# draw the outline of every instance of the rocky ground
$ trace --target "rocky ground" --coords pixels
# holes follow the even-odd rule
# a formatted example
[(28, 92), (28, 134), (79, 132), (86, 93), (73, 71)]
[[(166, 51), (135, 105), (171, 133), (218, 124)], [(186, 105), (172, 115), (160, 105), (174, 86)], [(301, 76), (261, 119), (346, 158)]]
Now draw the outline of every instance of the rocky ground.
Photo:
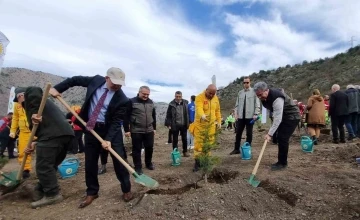
[[(239, 155), (230, 156), (229, 152), (233, 149), (234, 133), (230, 131), (223, 131), (220, 138), (220, 148), (213, 153), (222, 158), (221, 163), (213, 173), (207, 185), (200, 181), (202, 175), (192, 172), (193, 158), (183, 158), (180, 167), (172, 167), (170, 157), (171, 147), (165, 144), (167, 137), (167, 131), (159, 131), (156, 137), (154, 160), (157, 170), (151, 171), (144, 169), (145, 173), (158, 181), (160, 185), (158, 189), (149, 189), (133, 182), (132, 190), (135, 194), (135, 198), (127, 204), (121, 200), (120, 188), (111, 163), (106, 174), (99, 176), (100, 186), (100, 197), (89, 206), (83, 209), (76, 208), (85, 191), (84, 166), (80, 167), (79, 173), (74, 177), (60, 181), (62, 193), (65, 199), (62, 203), (34, 210), (30, 208), (30, 199), (25, 186), (36, 183), (35, 174), (13, 193), (5, 195), (0, 201), (0, 219), (123, 219), (360, 219), (360, 168), (355, 162), (355, 157), (360, 157), (360, 141), (356, 140), (350, 143), (337, 145), (332, 144), (329, 136), (323, 135), (313, 153), (304, 153), (301, 149), (297, 134), (292, 137), (289, 155), (289, 165), (287, 169), (282, 171), (271, 171), (269, 166), (277, 160), (277, 146), (268, 144), (256, 176), (261, 182), (260, 186), (256, 188), (250, 185), (247, 181), (255, 164), (262, 146), (264, 133), (255, 131), (253, 146), (253, 159), (247, 161), (241, 159)], [(15, 170), (18, 166), (15, 160), (11, 160), (2, 170), (4, 171)], [(84, 155), (78, 154), (79, 159), (84, 162)]]

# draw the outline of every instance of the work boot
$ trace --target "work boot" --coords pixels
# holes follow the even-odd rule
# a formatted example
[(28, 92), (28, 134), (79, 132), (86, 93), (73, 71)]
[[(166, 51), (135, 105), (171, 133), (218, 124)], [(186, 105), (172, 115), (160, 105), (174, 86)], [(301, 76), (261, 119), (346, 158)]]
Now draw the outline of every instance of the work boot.
[(58, 194), (54, 196), (45, 196), (40, 200), (31, 203), (31, 206), (33, 209), (44, 206), (58, 203), (62, 201), (63, 200), (63, 196), (60, 194)]
[(200, 167), (200, 161), (197, 159), (195, 159), (195, 164), (194, 165), (193, 172), (195, 172), (199, 171)]
[(230, 155), (236, 154), (240, 154), (240, 153), (239, 149), (234, 149), (231, 153), (230, 151)]
[(190, 154), (188, 152), (184, 152), (183, 155), (185, 157), (190, 157)]
[(44, 196), (44, 192), (35, 189), (32, 193), (32, 200), (35, 202), (41, 200)]
[(283, 164), (279, 162), (276, 163), (271, 165), (271, 170), (273, 170), (273, 171), (285, 169), (287, 166), (286, 164)]
[(99, 168), (98, 175), (100, 175), (106, 173), (106, 165), (101, 165), (100, 170)]
[(30, 171), (28, 170), (24, 170), (22, 174), (23, 179), (26, 179), (30, 177)]

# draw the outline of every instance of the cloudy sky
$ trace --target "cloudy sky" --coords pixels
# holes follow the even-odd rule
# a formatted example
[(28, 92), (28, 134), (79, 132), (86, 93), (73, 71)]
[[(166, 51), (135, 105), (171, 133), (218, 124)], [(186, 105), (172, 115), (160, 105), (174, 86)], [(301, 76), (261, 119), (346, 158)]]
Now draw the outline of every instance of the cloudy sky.
[(173, 0), (61, 0), (0, 0), (0, 30), (10, 39), (4, 63), (5, 67), (20, 67), (47, 72), (63, 76), (105, 74), (107, 69), (112, 66), (121, 68), (126, 74), (126, 86), (124, 90), (129, 97), (134, 96), (138, 88), (143, 85), (149, 85), (152, 90), (151, 95), (155, 101), (170, 101), (174, 96), (174, 91), (181, 90), (186, 98), (199, 93), (211, 82), (211, 77), (216, 74), (218, 86), (225, 86), (236, 78), (256, 72), (324, 57), (330, 57), (349, 48), (351, 36), (355, 36), (355, 44), (360, 43), (360, 32), (358, 28), (360, 23), (360, 1), (356, 0)]

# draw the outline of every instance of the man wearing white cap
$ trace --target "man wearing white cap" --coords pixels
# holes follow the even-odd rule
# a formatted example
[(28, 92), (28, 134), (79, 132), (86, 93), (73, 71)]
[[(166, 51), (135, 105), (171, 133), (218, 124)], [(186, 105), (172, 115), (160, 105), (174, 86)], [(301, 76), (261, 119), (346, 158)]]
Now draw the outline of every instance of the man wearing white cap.
[[(76, 76), (69, 78), (58, 84), (51, 89), (50, 94), (54, 97), (60, 96), (62, 93), (71, 87), (78, 86), (87, 87), (85, 101), (81, 108), (80, 117), (88, 124), (82, 129), (86, 130), (85, 135), (85, 174), (87, 189), (87, 197), (80, 203), (79, 208), (83, 208), (91, 204), (98, 196), (99, 187), (98, 176), (98, 166), (97, 164), (102, 147), (107, 150), (109, 146), (120, 155), (123, 159), (126, 159), (126, 154), (123, 143), (123, 138), (120, 121), (124, 119), (126, 108), (126, 104), (129, 100), (120, 88), (125, 85), (125, 73), (119, 68), (112, 67), (107, 72), (105, 77), (98, 75), (92, 77), (82, 76)], [(112, 156), (115, 172), (120, 183), (123, 194), (123, 198), (126, 202), (131, 200), (133, 196), (131, 192), (131, 187), (129, 173), (126, 169), (116, 158)], [(106, 143), (102, 145), (89, 131), (92, 129), (102, 137)]]

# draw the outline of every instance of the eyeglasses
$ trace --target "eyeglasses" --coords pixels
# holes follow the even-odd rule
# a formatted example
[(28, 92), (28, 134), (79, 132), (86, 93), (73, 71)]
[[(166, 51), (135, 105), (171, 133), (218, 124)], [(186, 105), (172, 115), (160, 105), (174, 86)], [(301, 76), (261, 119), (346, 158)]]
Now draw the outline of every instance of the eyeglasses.
[(182, 96), (174, 96), (177, 98), (182, 98)]
[(249, 84), (251, 82), (243, 82), (243, 84)]

